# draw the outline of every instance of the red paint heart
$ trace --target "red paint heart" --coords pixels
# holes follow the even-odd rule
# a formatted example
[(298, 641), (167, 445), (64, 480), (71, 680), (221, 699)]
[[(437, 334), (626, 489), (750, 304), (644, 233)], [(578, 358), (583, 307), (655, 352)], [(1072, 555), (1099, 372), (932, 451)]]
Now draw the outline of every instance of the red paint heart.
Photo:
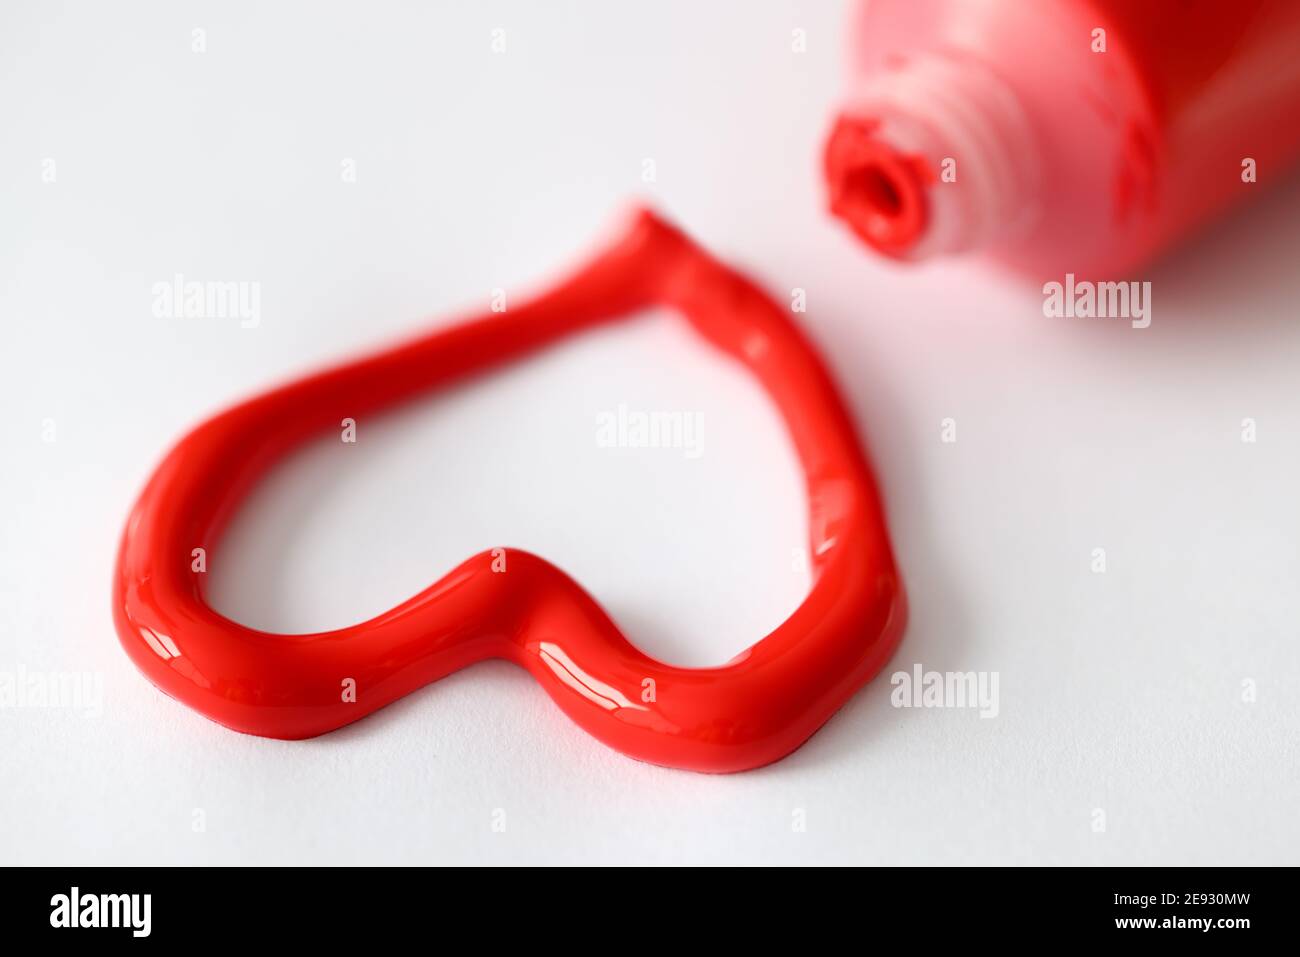
[[(876, 487), (847, 412), (817, 355), (786, 314), (749, 281), (714, 260), (650, 212), (640, 212), (620, 239), (559, 287), (523, 306), (473, 320), (268, 392), (205, 421), (181, 440), (158, 467), (128, 518), (114, 580), (114, 617), (121, 642), (138, 667), (162, 690), (217, 722), (240, 731), (276, 738), (305, 738), (334, 730), (462, 667), (495, 656), (528, 669), (567, 715), (602, 742), (641, 760), (692, 770), (723, 772), (758, 767), (793, 752), (882, 667), (901, 637), (906, 604), (888, 542)], [(787, 422), (805, 473), (811, 510), (812, 589), (800, 607), (776, 630), (722, 667), (694, 669), (665, 665), (637, 651), (589, 594), (540, 556), (496, 548), (471, 558), (422, 593), (370, 621), (328, 632), (292, 636), (259, 632), (226, 619), (207, 605), (191, 561), (194, 548), (211, 549), (224, 522), (257, 477), (296, 444), (321, 431), (523, 355), (566, 334), (658, 305), (674, 307), (706, 338), (749, 368), (768, 390)]]

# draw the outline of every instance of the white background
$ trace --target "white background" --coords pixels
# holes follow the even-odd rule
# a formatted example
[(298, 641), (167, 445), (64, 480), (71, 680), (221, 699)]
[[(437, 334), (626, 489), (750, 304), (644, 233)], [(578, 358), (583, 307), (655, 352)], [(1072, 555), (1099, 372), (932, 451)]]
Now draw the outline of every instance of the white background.
[[(0, 861), (7, 863), (465, 862), (1296, 863), (1300, 850), (1297, 687), (1300, 402), (1297, 243), (1300, 183), (1294, 179), (1152, 270), (1154, 324), (1043, 318), (1039, 290), (970, 262), (902, 270), (868, 256), (825, 215), (817, 153), (842, 83), (845, 10), (836, 3), (592, 3), (565, 4), (47, 4), (6, 3), (0, 26), (0, 363), (0, 670), (98, 672), (105, 685), (101, 715), (25, 707), (0, 710)], [(583, 254), (639, 195), (782, 297), (807, 289), (807, 324), (843, 384), (876, 460), (914, 613), (895, 661), (799, 752), (764, 770), (719, 778), (654, 768), (620, 756), (573, 727), (526, 674), (502, 662), (471, 667), (335, 734), (296, 744), (235, 735), (165, 697), (134, 670), (115, 639), (108, 598), (114, 548), (131, 501), (168, 444), (210, 411), (292, 375), (485, 306), (494, 286), (522, 296)], [(809, 580), (792, 555), (804, 542), (805, 505), (795, 460), (774, 412), (756, 387), (664, 315), (583, 337), (493, 379), (363, 425), (355, 447), (322, 440), (272, 474), (210, 557), (211, 597), (219, 610), (264, 629), (302, 631), (350, 624), (398, 604), (474, 552), (502, 543), (536, 550), (576, 576), (645, 651), (682, 664), (718, 664), (767, 633), (799, 604)], [(891, 708), (887, 673), (912, 666), (1000, 673), (1000, 714)], [(597, 448), (595, 416), (618, 406), (701, 412), (704, 455)], [(154, 318), (151, 287), (174, 276), (261, 283), (262, 323)], [(943, 418), (957, 420), (958, 442), (939, 441)], [(1258, 442), (1241, 442), (1242, 419), (1257, 420)], [(793, 29), (807, 30), (808, 52), (791, 52)], [(1093, 548), (1106, 549), (1107, 572), (1090, 571)], [(206, 30), (207, 52), (191, 52), (193, 28)], [(506, 53), (491, 52), (492, 29), (505, 29)]]

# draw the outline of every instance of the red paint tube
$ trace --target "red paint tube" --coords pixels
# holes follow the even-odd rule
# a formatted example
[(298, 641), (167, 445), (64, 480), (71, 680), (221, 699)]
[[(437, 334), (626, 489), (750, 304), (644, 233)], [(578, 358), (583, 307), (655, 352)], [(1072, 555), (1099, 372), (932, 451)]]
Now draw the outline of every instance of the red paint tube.
[(980, 252), (1032, 273), (1116, 274), (1142, 264), (1210, 219), (1280, 179), (1300, 152), (1300, 1), (1280, 0), (876, 0), (860, 4), (851, 27), (851, 87), (826, 144), (824, 159), (831, 209), (874, 249), (903, 261)]

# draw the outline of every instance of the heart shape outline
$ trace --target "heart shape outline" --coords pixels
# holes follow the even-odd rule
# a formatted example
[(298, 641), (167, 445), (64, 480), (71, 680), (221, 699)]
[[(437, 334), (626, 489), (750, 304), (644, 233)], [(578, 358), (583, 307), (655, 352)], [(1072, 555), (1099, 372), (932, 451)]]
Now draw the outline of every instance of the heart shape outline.
[[(734, 772), (766, 765), (796, 750), (884, 665), (901, 639), (907, 612), (874, 478), (843, 402), (815, 350), (783, 310), (745, 277), (717, 261), (648, 209), (639, 209), (613, 243), (551, 290), (506, 313), (488, 313), (271, 390), (215, 415), (186, 434), (159, 464), (130, 513), (120, 544), (113, 586), (113, 617), (123, 649), (152, 683), (187, 706), (234, 730), (272, 738), (302, 739), (340, 728), (441, 677), (484, 659), (504, 658), (526, 668), (573, 721), (613, 749), (654, 764), (706, 772)], [(809, 506), (812, 587), (801, 605), (774, 631), (720, 667), (681, 669), (640, 653), (582, 586), (544, 558), (516, 549), (491, 549), (472, 557), (414, 597), (365, 622), (326, 632), (292, 635), (261, 632), (229, 620), (208, 606), (190, 560), (194, 547), (210, 549), (244, 493), (275, 461), (309, 437), (403, 400), (515, 359), (568, 334), (656, 306), (672, 307), (707, 341), (747, 367), (772, 397), (792, 437), (805, 476)], [(354, 680), (355, 700), (344, 700), (343, 679)]]

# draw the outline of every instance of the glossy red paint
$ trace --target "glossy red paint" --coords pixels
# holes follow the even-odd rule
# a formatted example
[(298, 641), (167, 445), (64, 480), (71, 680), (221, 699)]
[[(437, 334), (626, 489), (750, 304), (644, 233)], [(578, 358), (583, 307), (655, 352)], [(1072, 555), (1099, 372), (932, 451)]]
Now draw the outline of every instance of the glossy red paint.
[[(560, 286), (524, 305), (475, 319), (264, 393), (210, 419), (185, 436), (160, 464), (131, 513), (122, 539), (113, 588), (115, 625), (127, 654), (157, 687), (216, 722), (246, 733), (291, 740), (318, 735), (350, 723), (451, 672), (488, 658), (506, 658), (527, 669), (569, 717), (597, 738), (632, 757), (662, 765), (707, 772), (739, 771), (773, 762), (797, 748), (886, 663), (902, 634), (906, 608), (870, 467), (855, 436), (854, 425), (818, 355), (785, 312), (749, 281), (713, 259), (651, 213), (640, 211), (620, 238)], [(428, 589), (372, 620), (330, 632), (294, 635), (259, 632), (218, 615), (203, 599), (203, 575), (191, 571), (192, 549), (212, 550), (223, 525), (258, 476), (301, 441), (419, 394), (500, 365), (571, 333), (655, 306), (673, 307), (709, 342), (747, 367), (768, 390), (790, 430), (807, 479), (813, 587), (802, 605), (776, 630), (722, 667), (695, 669), (670, 666), (638, 652), (591, 596), (559, 569), (538, 556), (512, 549), (493, 549), (472, 557)], [(355, 701), (344, 700), (344, 680), (355, 680)]]
[(824, 171), (828, 187), (831, 212), (849, 225), (859, 237), (887, 255), (899, 255), (912, 250), (924, 233), (928, 221), (927, 192), (935, 177), (923, 156), (907, 154), (874, 135), (876, 122), (869, 119), (860, 121), (840, 116), (828, 139), (824, 154)]

